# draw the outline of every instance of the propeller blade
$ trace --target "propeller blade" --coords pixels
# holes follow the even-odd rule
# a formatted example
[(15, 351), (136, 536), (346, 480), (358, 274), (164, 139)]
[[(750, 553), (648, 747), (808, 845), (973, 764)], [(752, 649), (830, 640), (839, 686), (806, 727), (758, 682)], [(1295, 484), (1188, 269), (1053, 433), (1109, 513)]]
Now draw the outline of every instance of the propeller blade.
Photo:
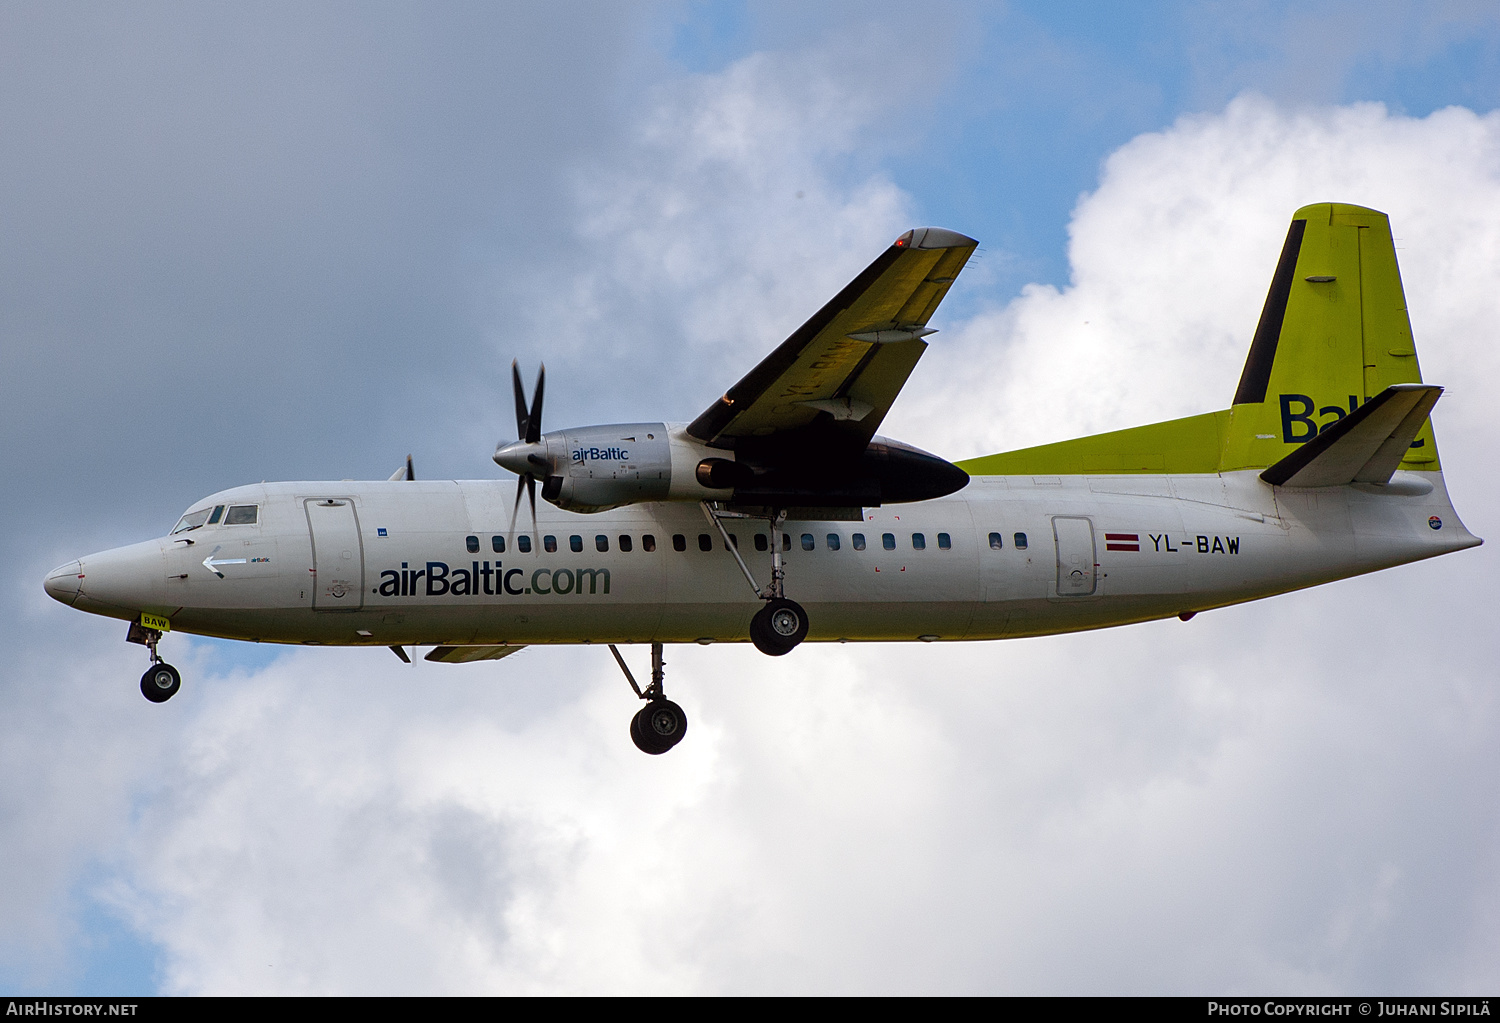
[(524, 440), (528, 434), (529, 420), (524, 390), (517, 361), (513, 360), (512, 368), (513, 372), (513, 390), (515, 406), (517, 437)]
[[(541, 420), (543, 404), (545, 377), (545, 365), (541, 364), (530, 411), (526, 424), (524, 439), (531, 443), (538, 441), (541, 435)], [(517, 390), (518, 399), (521, 392)]]
[(534, 477), (528, 474), (525, 479), (529, 500), (533, 527), (532, 532), (535, 537), (538, 531), (536, 511), (536, 482)]
[(528, 477), (518, 477), (516, 494), (513, 506), (508, 535), (513, 537), (518, 513), (522, 495)]
[(406, 459), (405, 479), (408, 481), (415, 481), (413, 462), (412, 456), (409, 454)]

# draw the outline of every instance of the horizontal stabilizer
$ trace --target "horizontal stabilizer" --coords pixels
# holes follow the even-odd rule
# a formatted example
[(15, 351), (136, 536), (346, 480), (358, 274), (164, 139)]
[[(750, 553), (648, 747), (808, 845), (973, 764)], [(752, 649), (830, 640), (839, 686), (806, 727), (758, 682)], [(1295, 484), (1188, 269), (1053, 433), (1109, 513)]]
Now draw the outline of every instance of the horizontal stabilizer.
[(477, 661), (503, 658), (524, 649), (524, 645), (465, 645), (461, 646), (437, 646), (424, 658), (429, 661), (449, 663), (466, 663)]
[(1442, 387), (1423, 384), (1394, 384), (1261, 473), (1261, 478), (1272, 485), (1296, 487), (1322, 487), (1356, 483), (1385, 485), (1400, 464), (1442, 392)]

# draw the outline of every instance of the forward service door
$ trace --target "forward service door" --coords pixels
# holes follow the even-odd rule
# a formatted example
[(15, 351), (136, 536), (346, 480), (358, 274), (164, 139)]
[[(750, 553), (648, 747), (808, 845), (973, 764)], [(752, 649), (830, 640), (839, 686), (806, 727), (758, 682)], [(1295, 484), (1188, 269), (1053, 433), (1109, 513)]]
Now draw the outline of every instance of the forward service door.
[(356, 510), (353, 501), (347, 498), (308, 499), (304, 502), (311, 535), (313, 555), (314, 597), (313, 606), (315, 610), (356, 610), (362, 607), (364, 587), (364, 567), (362, 546)]

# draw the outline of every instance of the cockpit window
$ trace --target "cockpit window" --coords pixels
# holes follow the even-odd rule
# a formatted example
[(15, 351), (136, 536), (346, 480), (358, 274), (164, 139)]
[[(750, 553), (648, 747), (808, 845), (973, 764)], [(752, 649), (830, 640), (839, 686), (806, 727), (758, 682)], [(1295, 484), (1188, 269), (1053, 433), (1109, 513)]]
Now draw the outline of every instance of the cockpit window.
[(224, 519), (224, 525), (256, 524), (258, 514), (258, 505), (239, 505), (229, 507)]
[(218, 524), (225, 509), (225, 505), (216, 505), (208, 521), (208, 524)]
[(207, 521), (212, 510), (209, 507), (186, 513), (179, 521), (172, 531), (171, 535), (189, 531), (202, 527)]

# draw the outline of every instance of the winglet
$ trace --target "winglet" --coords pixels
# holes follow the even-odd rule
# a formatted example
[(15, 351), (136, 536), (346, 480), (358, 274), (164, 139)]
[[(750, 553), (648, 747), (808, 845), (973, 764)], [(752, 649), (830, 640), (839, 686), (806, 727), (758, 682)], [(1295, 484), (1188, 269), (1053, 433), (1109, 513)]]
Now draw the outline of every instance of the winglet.
[(1304, 487), (1334, 486), (1358, 482), (1386, 485), (1431, 412), (1443, 389), (1436, 385), (1396, 383), (1259, 474), (1264, 481), (1279, 486)]

